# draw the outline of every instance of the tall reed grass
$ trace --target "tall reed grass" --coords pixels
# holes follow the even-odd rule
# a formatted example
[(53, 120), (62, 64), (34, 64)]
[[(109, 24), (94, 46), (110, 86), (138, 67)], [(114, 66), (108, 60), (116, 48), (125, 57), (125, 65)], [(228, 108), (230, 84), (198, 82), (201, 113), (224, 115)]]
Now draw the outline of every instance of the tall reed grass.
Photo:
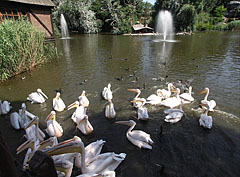
[(45, 40), (45, 34), (36, 29), (30, 22), (23, 19), (19, 21), (11, 20), (6, 20), (0, 24), (0, 81), (4, 81), (13, 76), (26, 71), (32, 70), (34, 66), (44, 63), (56, 57), (55, 50), (53, 44)]

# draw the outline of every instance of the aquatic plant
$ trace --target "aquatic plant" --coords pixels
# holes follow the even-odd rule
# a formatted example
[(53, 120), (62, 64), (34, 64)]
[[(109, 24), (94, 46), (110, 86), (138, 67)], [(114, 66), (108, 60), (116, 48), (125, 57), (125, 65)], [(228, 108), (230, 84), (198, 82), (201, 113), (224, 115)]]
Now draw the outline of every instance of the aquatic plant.
[(0, 23), (0, 81), (4, 81), (13, 76), (22, 72), (31, 70), (35, 66), (44, 63), (55, 57), (56, 53), (53, 44), (45, 40), (45, 34), (32, 26), (30, 22), (22, 19), (18, 21), (12, 20), (7, 20)]

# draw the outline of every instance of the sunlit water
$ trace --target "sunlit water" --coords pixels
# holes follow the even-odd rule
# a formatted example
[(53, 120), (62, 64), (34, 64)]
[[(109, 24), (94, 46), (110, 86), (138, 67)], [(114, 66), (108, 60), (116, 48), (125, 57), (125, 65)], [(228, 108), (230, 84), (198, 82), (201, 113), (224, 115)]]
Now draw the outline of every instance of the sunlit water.
[[(123, 152), (127, 153), (126, 159), (116, 170), (117, 176), (160, 176), (161, 165), (165, 166), (162, 176), (238, 176), (240, 172), (239, 166), (240, 160), (240, 78), (240, 46), (239, 42), (240, 32), (214, 32), (212, 33), (197, 33), (191, 36), (176, 36), (175, 40), (179, 42), (156, 42), (158, 36), (126, 36), (104, 35), (72, 35), (70, 40), (57, 40), (58, 51), (63, 54), (53, 62), (38, 67), (30, 73), (24, 73), (0, 85), (0, 99), (10, 101), (13, 107), (13, 111), (18, 110), (24, 101), (28, 110), (41, 118), (40, 127), (45, 130), (47, 124), (43, 121), (52, 109), (52, 99), (56, 94), (54, 90), (60, 88), (64, 91), (61, 96), (67, 106), (75, 101), (84, 89), (90, 102), (87, 114), (95, 132), (87, 136), (83, 136), (80, 131), (75, 130), (75, 125), (70, 118), (73, 110), (57, 113), (57, 121), (63, 126), (64, 134), (59, 141), (71, 138), (75, 135), (80, 136), (86, 145), (98, 139), (106, 140), (103, 152), (113, 151), (117, 153)], [(139, 121), (133, 118), (136, 112), (129, 102), (134, 97), (134, 93), (126, 91), (128, 88), (147, 87), (142, 90), (141, 96), (146, 97), (153, 93), (159, 88), (167, 88), (167, 82), (174, 82), (192, 79), (193, 95), (197, 101), (189, 105), (184, 106), (185, 115), (178, 124), (168, 124), (163, 121), (164, 116), (163, 111), (165, 107), (147, 106), (151, 119), (147, 122)], [(154, 143), (152, 150), (139, 149), (127, 141), (125, 134), (128, 126), (113, 124), (117, 120), (127, 120), (133, 119), (137, 122), (136, 129), (140, 129), (150, 133)], [(208, 86), (210, 90), (209, 99), (214, 99), (217, 103), (216, 111), (211, 114), (213, 118), (213, 130), (205, 130), (199, 126), (198, 120), (201, 113), (198, 109), (198, 104), (205, 96), (198, 93)], [(0, 125), (1, 131), (7, 140), (12, 154), (22, 163), (24, 153), (16, 155), (16, 149), (24, 140), (24, 130), (16, 131), (10, 126), (9, 115), (0, 117)], [(115, 120), (109, 120), (104, 117), (104, 101), (101, 96), (101, 92), (108, 83), (111, 83), (114, 94), (113, 102), (117, 113)], [(26, 96), (40, 87), (50, 97), (44, 104), (32, 104), (26, 101)], [(73, 176), (80, 174), (80, 170), (74, 170)], [(165, 81), (155, 81), (160, 77), (165, 77)], [(159, 136), (161, 124), (164, 132)], [(85, 79), (86, 83), (82, 84)]]

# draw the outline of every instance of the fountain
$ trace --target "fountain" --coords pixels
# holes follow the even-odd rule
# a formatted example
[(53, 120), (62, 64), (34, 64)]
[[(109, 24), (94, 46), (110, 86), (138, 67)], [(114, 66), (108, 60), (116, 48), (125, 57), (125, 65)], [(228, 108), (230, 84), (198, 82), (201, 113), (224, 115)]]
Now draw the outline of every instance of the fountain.
[(61, 27), (61, 31), (62, 39), (68, 39), (69, 38), (69, 34), (67, 24), (65, 18), (63, 14), (61, 14), (60, 21)]
[(159, 11), (157, 18), (156, 28), (156, 32), (162, 35), (163, 37), (164, 38), (160, 41), (165, 41), (169, 42), (173, 41), (174, 33), (173, 20), (172, 15), (169, 11), (165, 10), (160, 10), (162, 11)]

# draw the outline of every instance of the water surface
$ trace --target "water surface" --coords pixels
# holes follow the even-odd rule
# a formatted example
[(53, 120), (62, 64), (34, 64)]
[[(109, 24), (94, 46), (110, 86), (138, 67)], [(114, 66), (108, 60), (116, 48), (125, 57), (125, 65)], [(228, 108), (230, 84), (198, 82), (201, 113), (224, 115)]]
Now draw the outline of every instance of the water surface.
[[(239, 168), (240, 156), (240, 77), (240, 32), (212, 32), (210, 33), (197, 33), (191, 36), (175, 36), (176, 42), (159, 42), (158, 36), (127, 36), (105, 35), (73, 35), (67, 40), (57, 40), (58, 52), (63, 54), (53, 62), (38, 67), (31, 72), (22, 74), (0, 85), (0, 100), (9, 100), (13, 106), (13, 111), (18, 110), (24, 101), (27, 106), (27, 110), (40, 117), (40, 128), (45, 129), (47, 124), (43, 121), (52, 109), (52, 99), (56, 94), (54, 90), (60, 88), (64, 91), (61, 96), (67, 106), (76, 100), (84, 89), (90, 102), (88, 112), (89, 120), (94, 128), (94, 133), (84, 137), (79, 130), (75, 131), (75, 125), (70, 118), (73, 110), (57, 113), (57, 121), (63, 126), (64, 134), (59, 141), (71, 138), (75, 135), (80, 136), (86, 145), (98, 139), (106, 140), (103, 152), (113, 151), (117, 153), (124, 152), (128, 154), (125, 160), (116, 170), (118, 177), (136, 176), (238, 176), (240, 172)], [(139, 121), (133, 118), (137, 111), (130, 105), (130, 100), (134, 97), (134, 93), (126, 91), (130, 88), (143, 88), (141, 96), (146, 97), (155, 92), (159, 88), (167, 88), (167, 82), (176, 82), (192, 79), (195, 102), (183, 107), (186, 114), (178, 124), (168, 124), (163, 121), (164, 117), (163, 110), (167, 108), (156, 106), (147, 106), (151, 120), (146, 122)], [(116, 120), (128, 120), (134, 119), (137, 123), (136, 128), (150, 133), (154, 143), (152, 150), (138, 149), (127, 140), (125, 134), (128, 128), (127, 126), (114, 124)], [(201, 112), (196, 110), (200, 101), (205, 96), (197, 94), (206, 87), (210, 88), (209, 99), (214, 99), (217, 103), (216, 111), (211, 114), (213, 118), (213, 130), (204, 130), (198, 123)], [(22, 163), (24, 153), (15, 156), (15, 150), (24, 140), (24, 130), (16, 131), (11, 128), (8, 115), (0, 117), (0, 128), (6, 139), (13, 155)], [(115, 121), (104, 118), (104, 101), (101, 97), (101, 90), (111, 82), (114, 93), (113, 101), (117, 114)], [(26, 96), (40, 87), (50, 97), (44, 104), (32, 104), (26, 101)], [(153, 78), (164, 77), (165, 81), (157, 81)], [(74, 170), (73, 176), (80, 174), (80, 170)], [(163, 134), (159, 134), (161, 124), (163, 128)], [(162, 174), (161, 165), (165, 167)], [(86, 83), (82, 84), (85, 79)]]

